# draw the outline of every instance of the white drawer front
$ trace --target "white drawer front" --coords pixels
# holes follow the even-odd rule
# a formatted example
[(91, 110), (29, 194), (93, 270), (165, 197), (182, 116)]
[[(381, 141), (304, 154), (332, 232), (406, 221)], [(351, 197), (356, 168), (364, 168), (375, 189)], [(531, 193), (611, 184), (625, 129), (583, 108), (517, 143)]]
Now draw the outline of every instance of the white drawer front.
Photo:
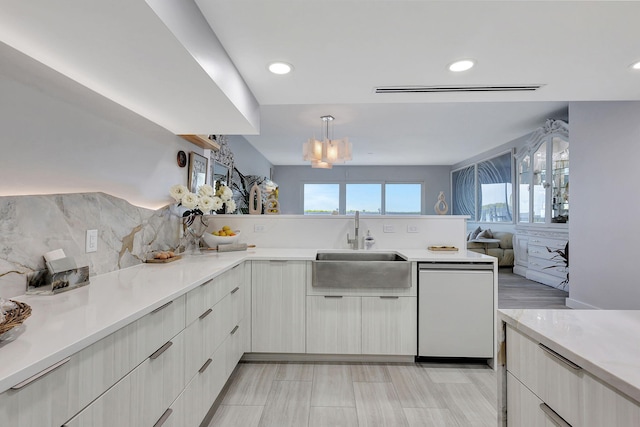
[(507, 371), (510, 372), (552, 409), (565, 420), (572, 425), (577, 426), (582, 425), (582, 416), (583, 406), (582, 389), (583, 373), (582, 369), (551, 350), (531, 340), (508, 326), (507, 331)]

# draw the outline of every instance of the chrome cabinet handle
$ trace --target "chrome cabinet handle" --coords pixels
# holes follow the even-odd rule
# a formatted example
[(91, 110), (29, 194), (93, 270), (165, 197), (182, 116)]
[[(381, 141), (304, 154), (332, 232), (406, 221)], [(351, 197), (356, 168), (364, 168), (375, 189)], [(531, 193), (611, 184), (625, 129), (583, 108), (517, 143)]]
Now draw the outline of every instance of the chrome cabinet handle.
[(173, 411), (171, 408), (168, 408), (163, 414), (160, 418), (154, 425), (153, 427), (161, 427), (167, 420), (171, 415)]
[(239, 325), (236, 325), (230, 333), (230, 335), (236, 334), (234, 333), (239, 329)]
[(341, 295), (325, 295), (324, 298), (335, 298), (340, 299), (338, 298), (343, 298), (343, 296)]
[(150, 312), (153, 314), (154, 314), (162, 310), (167, 307), (173, 303), (173, 301), (169, 301), (169, 302), (157, 308)]
[(549, 355), (553, 357), (558, 360), (571, 369), (576, 371), (580, 371), (582, 368), (578, 365), (572, 362), (568, 359), (541, 343), (539, 343), (538, 346)]
[(173, 343), (170, 341), (169, 341), (166, 343), (152, 354), (149, 358), (153, 360), (156, 359), (170, 347), (171, 347)]
[(13, 390), (18, 390), (24, 387), (34, 381), (40, 378), (62, 366), (71, 360), (71, 356), (70, 356), (52, 365), (38, 373), (19, 383), (10, 388)]
[(229, 293), (232, 294), (236, 293), (239, 289), (239, 287), (236, 287)]
[(208, 316), (213, 310), (210, 307), (209, 309), (204, 312), (204, 313), (199, 316), (200, 321), (201, 320)]
[(546, 404), (542, 402), (539, 406), (540, 408), (553, 424), (559, 427), (570, 427), (572, 426), (568, 423), (561, 417), (551, 408)]
[(200, 374), (204, 373), (211, 363), (213, 359), (209, 358), (198, 371)]
[(383, 299), (399, 299), (399, 296), (381, 296), (378, 298)]

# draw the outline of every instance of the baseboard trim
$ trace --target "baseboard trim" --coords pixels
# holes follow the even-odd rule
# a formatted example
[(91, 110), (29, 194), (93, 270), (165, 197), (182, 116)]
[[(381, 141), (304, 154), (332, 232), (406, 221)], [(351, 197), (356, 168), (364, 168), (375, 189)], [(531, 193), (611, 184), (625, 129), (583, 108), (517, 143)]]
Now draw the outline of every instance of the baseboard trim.
[(599, 310), (600, 308), (574, 299), (569, 297), (565, 299), (565, 305), (570, 308), (575, 309), (586, 309)]
[(333, 362), (358, 362), (381, 363), (413, 363), (416, 356), (384, 355), (353, 355), (349, 354), (345, 355), (325, 354), (302, 354), (268, 353), (245, 353), (241, 360), (244, 362)]

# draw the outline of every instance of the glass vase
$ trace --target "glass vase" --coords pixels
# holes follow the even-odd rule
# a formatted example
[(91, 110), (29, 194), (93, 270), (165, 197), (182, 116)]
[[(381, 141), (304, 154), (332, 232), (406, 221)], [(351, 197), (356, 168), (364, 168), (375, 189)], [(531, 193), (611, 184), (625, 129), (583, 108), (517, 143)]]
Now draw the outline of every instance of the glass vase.
[(187, 245), (185, 249), (185, 254), (198, 255), (202, 253), (200, 247), (200, 242), (203, 235), (206, 231), (208, 226), (208, 220), (202, 215), (189, 215), (183, 218), (184, 233), (187, 238)]

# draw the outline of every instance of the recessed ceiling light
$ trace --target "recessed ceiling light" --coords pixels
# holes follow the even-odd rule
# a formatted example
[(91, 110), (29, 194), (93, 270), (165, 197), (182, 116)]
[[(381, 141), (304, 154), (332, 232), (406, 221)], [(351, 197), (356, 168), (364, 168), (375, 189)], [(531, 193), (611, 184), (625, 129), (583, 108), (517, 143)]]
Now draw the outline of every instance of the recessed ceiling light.
[(475, 64), (474, 60), (468, 59), (463, 59), (465, 60), (460, 60), (452, 63), (448, 67), (450, 71), (455, 72), (460, 72), (468, 70), (472, 68)]
[(638, 61), (634, 63), (629, 67), (632, 68), (634, 70), (640, 70), (640, 61)]
[(292, 71), (293, 67), (292, 65), (284, 62), (273, 62), (268, 65), (268, 67), (269, 71), (275, 74), (282, 75), (290, 73)]

